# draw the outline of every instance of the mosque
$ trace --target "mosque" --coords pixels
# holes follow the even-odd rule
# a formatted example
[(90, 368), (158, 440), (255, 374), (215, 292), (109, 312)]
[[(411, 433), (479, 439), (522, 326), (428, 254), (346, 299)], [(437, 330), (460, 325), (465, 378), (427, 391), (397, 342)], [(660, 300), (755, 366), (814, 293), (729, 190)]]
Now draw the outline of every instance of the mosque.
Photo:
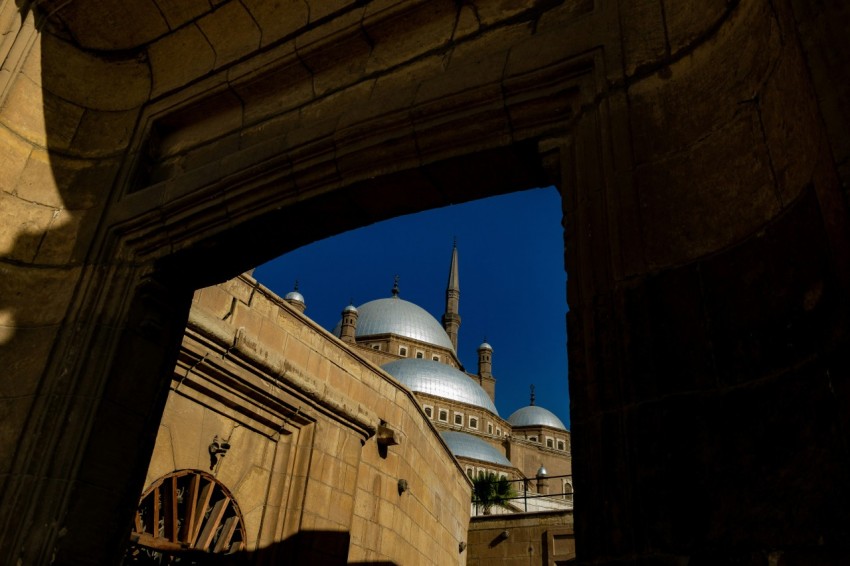
[[(460, 289), (458, 251), (456, 244), (452, 251), (442, 325), (424, 309), (401, 298), (397, 277), (390, 297), (373, 300), (357, 307), (349, 305), (344, 308), (333, 333), (413, 391), (427, 415), (471, 478), (491, 472), (515, 480), (541, 477), (540, 489), (561, 495), (571, 502), (572, 487), (570, 449), (570, 434), (560, 419), (550, 411), (536, 404), (532, 384), (530, 404), (517, 410), (505, 420), (495, 408), (496, 381), (492, 369), (494, 348), (485, 341), (478, 348), (477, 373), (466, 372), (457, 355), (458, 334), (461, 323), (459, 308)], [(305, 308), (304, 297), (296, 290), (286, 294), (285, 299), (300, 308)], [(555, 477), (553, 485), (543, 477)], [(528, 484), (517, 483), (521, 492)]]
[[(202, 564), (215, 558), (260, 563), (478, 564), (518, 547), (525, 564), (529, 547), (541, 561), (574, 558), (570, 432), (553, 413), (534, 403), (533, 388), (530, 403), (504, 419), (495, 407), (496, 381), (492, 370), (494, 348), (485, 341), (478, 348), (478, 372), (466, 372), (456, 352), (460, 323), (458, 250), (453, 248), (442, 324), (424, 309), (401, 298), (397, 279), (390, 297), (345, 307), (335, 328), (329, 332), (305, 315), (306, 300), (297, 288), (281, 298), (248, 274), (196, 292), (133, 524), (124, 564), (175, 563), (188, 560)], [(474, 478), (492, 473), (511, 482), (515, 496), (501, 507), (477, 508), (471, 496)], [(527, 543), (492, 545), (493, 535), (509, 531), (529, 537)]]

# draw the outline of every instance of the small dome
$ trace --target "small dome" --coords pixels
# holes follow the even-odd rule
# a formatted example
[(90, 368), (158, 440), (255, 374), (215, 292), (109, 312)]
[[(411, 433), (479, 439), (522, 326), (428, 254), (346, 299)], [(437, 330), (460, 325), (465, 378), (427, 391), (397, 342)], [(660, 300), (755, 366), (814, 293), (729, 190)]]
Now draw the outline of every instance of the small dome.
[(358, 310), (354, 305), (350, 304), (343, 309), (343, 313), (350, 313), (348, 312), (354, 313), (358, 313)]
[(476, 437), (466, 433), (451, 431), (445, 431), (440, 433), (452, 453), (456, 457), (460, 457), (473, 459), (496, 465), (508, 467), (513, 467), (512, 463), (496, 448), (484, 441)]
[(562, 421), (550, 411), (542, 407), (530, 405), (517, 410), (508, 418), (508, 422), (514, 427), (539, 426), (547, 426), (564, 430), (567, 430)]
[(300, 292), (296, 291), (291, 291), (285, 295), (284, 299), (291, 302), (297, 302), (302, 304), (306, 304), (303, 296)]
[[(358, 308), (358, 321), (355, 337), (360, 338), (383, 334), (393, 334), (413, 339), (454, 351), (452, 342), (439, 322), (425, 310), (414, 304), (396, 297), (369, 301)], [(341, 323), (338, 323), (332, 332), (340, 337)]]
[(478, 350), (488, 350), (492, 351), (493, 349), (491, 345), (485, 341), (478, 347)]
[(536, 473), (536, 477), (544, 477), (548, 476), (548, 472), (545, 467), (542, 464), (539, 469), (538, 469)]
[(498, 416), (496, 408), (488, 394), (483, 390), (481, 386), (464, 373), (448, 365), (430, 360), (410, 358), (390, 362), (380, 367), (412, 391), (424, 393), (480, 407)]

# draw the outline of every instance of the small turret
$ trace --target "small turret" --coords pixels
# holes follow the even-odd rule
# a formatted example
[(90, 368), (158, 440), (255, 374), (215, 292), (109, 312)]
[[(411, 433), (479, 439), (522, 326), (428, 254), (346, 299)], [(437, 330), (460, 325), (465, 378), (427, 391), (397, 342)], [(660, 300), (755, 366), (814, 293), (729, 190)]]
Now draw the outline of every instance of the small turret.
[(357, 320), (359, 315), (358, 310), (351, 303), (342, 310), (342, 319), (340, 331), (340, 337), (342, 341), (349, 343), (355, 343)]
[(478, 348), (478, 372), (479, 378), (492, 378), (492, 356), (493, 350), (490, 344), (485, 340)]
[(305, 300), (302, 294), (298, 291), (299, 285), (296, 279), (294, 286), (294, 290), (290, 292), (285, 295), (284, 300), (294, 307), (298, 311), (303, 313), (306, 309), (306, 305)]

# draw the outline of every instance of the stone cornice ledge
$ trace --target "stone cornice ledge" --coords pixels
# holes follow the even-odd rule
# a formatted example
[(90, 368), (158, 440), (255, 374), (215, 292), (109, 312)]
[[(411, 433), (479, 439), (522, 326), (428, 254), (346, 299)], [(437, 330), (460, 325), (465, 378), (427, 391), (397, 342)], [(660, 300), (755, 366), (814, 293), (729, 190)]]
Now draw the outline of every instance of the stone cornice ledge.
[[(198, 310), (191, 310), (187, 329), (207, 339), (215, 346), (216, 354), (225, 359), (244, 367), (249, 365), (260, 370), (261, 379), (276, 388), (284, 390), (289, 394), (304, 401), (313, 408), (327, 416), (357, 430), (367, 439), (374, 435), (380, 420), (374, 411), (334, 389), (327, 384), (311, 377), (301, 368), (284, 359), (279, 353), (271, 351), (260, 352), (245, 334), (242, 328), (236, 329), (213, 316)], [(265, 396), (269, 389), (258, 387), (259, 383), (249, 384)]]

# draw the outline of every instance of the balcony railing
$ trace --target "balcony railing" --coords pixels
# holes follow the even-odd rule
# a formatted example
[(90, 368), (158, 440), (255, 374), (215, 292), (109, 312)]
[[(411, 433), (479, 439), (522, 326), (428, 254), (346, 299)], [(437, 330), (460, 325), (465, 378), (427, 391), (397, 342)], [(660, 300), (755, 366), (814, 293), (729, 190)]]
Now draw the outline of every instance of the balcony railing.
[[(505, 499), (513, 507), (522, 511), (514, 511), (496, 506), (492, 508), (498, 514), (517, 512), (521, 512), (553, 510), (571, 510), (573, 506), (572, 475), (560, 475), (556, 476), (547, 476), (543, 478), (525, 478), (507, 481), (515, 486), (516, 496)], [(483, 508), (480, 504), (473, 502), (473, 515), (483, 515)], [(546, 483), (547, 493), (541, 493), (537, 491), (537, 485), (540, 480)], [(556, 485), (558, 490), (551, 491)], [(570, 480), (566, 486), (564, 480)]]

